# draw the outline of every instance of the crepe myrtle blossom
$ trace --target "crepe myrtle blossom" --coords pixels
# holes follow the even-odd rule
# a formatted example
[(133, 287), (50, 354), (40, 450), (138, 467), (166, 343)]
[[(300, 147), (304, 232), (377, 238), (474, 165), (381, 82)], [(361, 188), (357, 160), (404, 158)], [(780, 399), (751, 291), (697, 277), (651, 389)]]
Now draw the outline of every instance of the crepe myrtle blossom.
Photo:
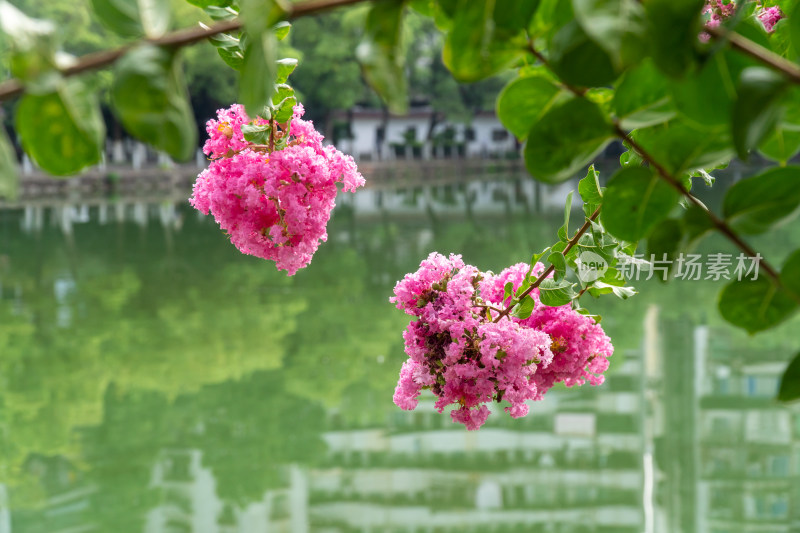
[[(514, 419), (528, 414), (528, 400), (540, 400), (554, 384), (562, 382), (569, 386), (601, 383), (613, 349), (602, 329), (590, 318), (579, 314), (568, 305), (560, 307), (545, 307), (538, 300), (538, 289), (533, 294), (536, 305), (533, 315), (525, 320), (508, 317), (495, 321), (499, 308), (504, 307), (503, 288), (508, 280), (518, 287), (527, 273), (528, 265), (521, 264), (510, 267), (498, 275), (479, 271), (476, 267), (465, 264), (459, 255), (444, 256), (433, 252), (420, 265), (418, 270), (397, 283), (391, 302), (415, 318), (404, 331), (405, 351), (409, 358), (403, 365), (394, 395), (394, 403), (405, 410), (415, 409), (422, 390), (429, 389), (436, 398), (435, 407), (439, 412), (452, 405), (451, 418), (472, 430), (480, 429), (490, 413), (487, 403), (504, 401), (509, 404), (505, 409)], [(544, 266), (536, 264), (533, 275), (543, 272)]]
[(352, 157), (342, 153), (332, 146), (322, 146), (323, 137), (314, 128), (312, 122), (301, 120), (304, 110), (301, 104), (295, 105), (290, 123), (275, 126), (274, 139), (282, 140), (280, 149), (247, 141), (242, 131), (242, 125), (264, 126), (270, 123), (259, 117), (250, 119), (241, 105), (235, 104), (228, 109), (218, 110), (217, 119), (208, 120), (206, 127), (209, 137), (202, 148), (211, 160), (207, 169), (202, 170), (194, 185), (190, 204), (204, 214), (211, 214), (240, 252), (275, 261), (278, 269), (293, 275), (299, 269), (308, 265), (320, 242), (327, 239), (326, 226), (335, 203), (338, 182), (342, 184), (343, 190), (353, 192), (365, 183)]
[[(732, 0), (707, 0), (702, 11), (705, 17), (705, 27), (712, 28), (718, 27), (724, 21), (732, 16), (736, 11), (737, 4)], [(775, 24), (785, 16), (778, 6), (769, 7), (765, 7), (759, 2), (755, 15), (768, 33), (773, 33)], [(708, 33), (704, 32), (699, 36), (702, 41), (706, 42), (711, 38)]]

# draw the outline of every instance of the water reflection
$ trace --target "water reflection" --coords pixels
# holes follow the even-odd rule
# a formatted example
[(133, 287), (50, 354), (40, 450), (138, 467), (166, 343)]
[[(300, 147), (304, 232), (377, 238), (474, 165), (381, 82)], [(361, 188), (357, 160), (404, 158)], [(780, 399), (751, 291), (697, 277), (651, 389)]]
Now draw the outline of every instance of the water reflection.
[[(752, 340), (719, 324), (713, 305), (717, 282), (642, 283), (642, 294), (628, 302), (593, 302), (617, 348), (605, 386), (552, 392), (521, 421), (494, 415), (479, 433), (467, 433), (425, 402), (413, 413), (400, 412), (390, 401), (402, 355), (401, 331), (408, 321), (385, 302), (396, 279), (414, 268), (430, 249), (463, 251), (467, 261), (497, 271), (548, 241), (561, 220), (539, 212), (559, 204), (561, 190), (537, 195), (531, 181), (504, 180), (398, 191), (365, 191), (337, 209), (328, 240), (309, 268), (288, 279), (262, 261), (238, 255), (213, 224), (174, 202), (121, 201), (115, 204), (35, 206), (0, 213), (0, 533), (113, 532), (486, 532), (792, 532), (800, 525), (800, 413), (772, 402), (778, 376), (795, 346), (794, 322)], [(788, 231), (760, 244), (768, 251), (800, 237)]]

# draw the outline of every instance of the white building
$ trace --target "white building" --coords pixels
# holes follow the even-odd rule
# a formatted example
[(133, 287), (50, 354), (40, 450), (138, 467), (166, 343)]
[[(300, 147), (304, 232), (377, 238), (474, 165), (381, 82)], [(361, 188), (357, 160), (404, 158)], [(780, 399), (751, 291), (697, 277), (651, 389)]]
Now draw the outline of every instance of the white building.
[(359, 159), (377, 159), (456, 157), (474, 157), (503, 156), (518, 149), (518, 142), (503, 126), (493, 112), (478, 112), (468, 124), (447, 122), (440, 114), (429, 136), (433, 111), (429, 109), (413, 109), (405, 116), (388, 115), (381, 110), (365, 109), (356, 109), (335, 115), (336, 122), (349, 124), (349, 138), (337, 139), (337, 147)]

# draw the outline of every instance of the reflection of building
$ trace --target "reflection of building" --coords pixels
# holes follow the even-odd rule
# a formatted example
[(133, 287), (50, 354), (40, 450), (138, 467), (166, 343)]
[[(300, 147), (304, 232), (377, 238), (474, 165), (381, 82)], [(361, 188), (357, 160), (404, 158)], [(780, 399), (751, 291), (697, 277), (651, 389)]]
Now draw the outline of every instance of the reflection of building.
[(641, 418), (640, 361), (636, 353), (618, 356), (626, 358), (603, 387), (602, 394), (587, 386), (580, 389), (551, 391), (543, 402), (534, 403), (528, 417), (514, 421), (501, 412), (489, 418), (487, 425), (477, 433), (454, 427), (448, 416), (435, 413), (430, 402), (411, 412), (394, 412), (389, 428), (373, 429), (342, 428), (325, 434), (329, 445), (328, 467), (310, 471), (310, 511), (313, 530), (336, 532), (353, 531), (445, 531), (640, 532), (642, 523)]
[(649, 394), (659, 394), (653, 404), (655, 425), (656, 463), (659, 469), (661, 514), (657, 531), (684, 533), (704, 532), (713, 533), (792, 533), (800, 530), (800, 410), (780, 405), (774, 399), (781, 375), (786, 365), (786, 352), (770, 350), (757, 351), (733, 345), (729, 333), (691, 324), (685, 321), (659, 321), (659, 329), (673, 333), (661, 345), (667, 357), (656, 356), (657, 379), (651, 374)]
[(725, 336), (710, 332), (705, 335), (706, 360), (699, 366), (700, 408), (698, 419), (700, 434), (699, 463), (701, 467), (699, 490), (700, 518), (704, 527), (712, 533), (722, 533), (728, 531), (786, 533), (800, 531), (800, 411), (778, 405), (774, 399), (786, 361), (786, 352), (770, 350), (755, 351), (732, 346)]

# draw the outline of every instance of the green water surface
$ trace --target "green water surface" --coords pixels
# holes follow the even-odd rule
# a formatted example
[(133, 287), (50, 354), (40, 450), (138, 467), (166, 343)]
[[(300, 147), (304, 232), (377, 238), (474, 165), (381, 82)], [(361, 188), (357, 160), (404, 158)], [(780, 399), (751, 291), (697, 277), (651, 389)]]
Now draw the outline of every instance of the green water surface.
[[(497, 271), (550, 244), (562, 217), (540, 213), (528, 182), (489, 179), (465, 185), (382, 192), (365, 191), (337, 208), (328, 236), (310, 266), (289, 279), (269, 262), (239, 254), (209, 217), (200, 217), (179, 200), (35, 204), (0, 211), (0, 533), (154, 533), (359, 532), (772, 533), (800, 531), (800, 410), (773, 401), (780, 373), (799, 346), (797, 320), (753, 338), (722, 324), (714, 305), (724, 281), (640, 282), (638, 295), (629, 301), (585, 298), (584, 305), (603, 315), (602, 325), (615, 343), (615, 355), (604, 386), (553, 390), (522, 419), (510, 419), (497, 405), (483, 430), (470, 433), (433, 410), (429, 395), (415, 412), (403, 412), (391, 402), (398, 371), (404, 357), (401, 333), (409, 319), (387, 302), (394, 283), (431, 251), (459, 252), (477, 267)], [(800, 243), (797, 226), (755, 242), (765, 254), (781, 259)], [(736, 253), (723, 242), (711, 239), (702, 250)]]

